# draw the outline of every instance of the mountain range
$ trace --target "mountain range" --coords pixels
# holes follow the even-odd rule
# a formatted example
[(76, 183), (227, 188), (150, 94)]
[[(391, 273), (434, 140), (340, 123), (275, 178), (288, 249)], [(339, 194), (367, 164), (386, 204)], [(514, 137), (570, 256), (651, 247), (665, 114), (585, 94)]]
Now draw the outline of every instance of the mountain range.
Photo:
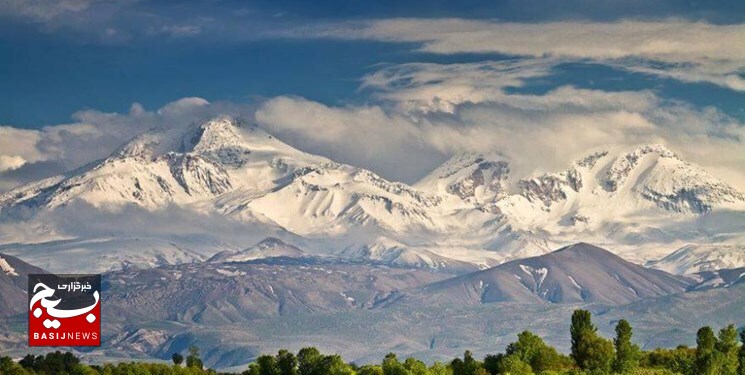
[[(628, 318), (635, 327), (635, 341), (646, 348), (691, 343), (700, 324), (743, 323), (742, 307), (745, 302), (745, 268), (704, 272), (680, 276), (630, 263), (605, 249), (584, 242), (541, 255), (455, 276), (434, 269), (389, 265), (383, 262), (313, 255), (271, 237), (244, 250), (200, 262), (142, 269), (131, 268), (105, 273), (102, 296), (103, 348), (79, 353), (95, 362), (131, 358), (168, 359), (173, 352), (182, 351), (196, 343), (203, 349), (208, 366), (241, 369), (258, 354), (286, 347), (295, 350), (311, 344), (363, 363), (391, 351), (428, 360), (442, 359), (469, 348), (482, 355), (499, 349), (524, 329), (531, 329), (559, 348), (568, 348), (568, 318), (574, 308), (588, 308), (595, 313), (599, 329), (608, 335), (618, 318)], [(1, 351), (15, 355), (28, 350), (24, 344), (26, 298), (24, 278), (30, 273), (45, 272), (15, 258), (0, 253), (0, 299), (9, 302), (0, 306)], [(261, 251), (266, 257), (253, 258)]]
[[(458, 154), (413, 185), (389, 181), (373, 172), (299, 151), (256, 126), (225, 116), (183, 128), (153, 130), (139, 135), (103, 159), (62, 175), (38, 181), (0, 195), (0, 250), (52, 271), (97, 272), (132, 267), (145, 267), (200, 262), (221, 253), (230, 254), (271, 235), (310, 253), (439, 270), (448, 273), (462, 273), (540, 254), (583, 240), (610, 248), (627, 259), (683, 275), (720, 266), (731, 268), (745, 266), (741, 253), (745, 226), (745, 195), (662, 145), (645, 145), (623, 149), (592, 150), (562, 171), (539, 173), (529, 178), (512, 177), (510, 158), (497, 152), (486, 154)], [(88, 262), (77, 262), (75, 257), (86, 257)], [(263, 256), (259, 250), (249, 257)]]

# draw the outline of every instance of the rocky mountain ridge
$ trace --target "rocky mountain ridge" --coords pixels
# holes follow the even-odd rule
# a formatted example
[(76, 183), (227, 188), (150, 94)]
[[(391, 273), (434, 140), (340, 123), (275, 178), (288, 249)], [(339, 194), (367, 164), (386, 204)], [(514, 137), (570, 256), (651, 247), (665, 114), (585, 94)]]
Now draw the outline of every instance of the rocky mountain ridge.
[[(372, 172), (299, 151), (256, 126), (227, 117), (219, 117), (183, 130), (154, 130), (134, 138), (105, 159), (60, 176), (39, 181), (0, 195), (0, 250), (63, 271), (68, 250), (102, 256), (89, 244), (107, 242), (117, 254), (110, 263), (99, 262), (87, 272), (114, 269), (127, 265), (152, 265), (204, 260), (221, 251), (236, 251), (267, 236), (300, 241), (310, 254), (347, 256), (437, 268), (447, 264), (486, 267), (510, 260), (543, 254), (555, 248), (582, 240), (604, 245), (637, 262), (656, 261), (686, 244), (740, 245), (745, 228), (745, 195), (661, 145), (646, 145), (631, 149), (594, 151), (576, 161), (565, 170), (516, 180), (511, 175), (510, 158), (499, 153), (457, 155), (414, 185), (392, 182)], [(165, 216), (172, 228), (160, 230), (153, 224), (145, 230), (129, 229), (120, 222), (144, 223)], [(129, 248), (115, 249), (123, 238), (138, 238), (153, 246), (141, 253)], [(207, 228), (210, 222), (224, 222), (219, 232)], [(707, 219), (721, 215), (732, 215), (726, 220)], [(82, 223), (95, 223), (95, 232)], [(92, 218), (80, 219), (82, 211)], [(694, 270), (678, 269), (681, 274)], [(68, 244), (60, 249), (60, 240)]]

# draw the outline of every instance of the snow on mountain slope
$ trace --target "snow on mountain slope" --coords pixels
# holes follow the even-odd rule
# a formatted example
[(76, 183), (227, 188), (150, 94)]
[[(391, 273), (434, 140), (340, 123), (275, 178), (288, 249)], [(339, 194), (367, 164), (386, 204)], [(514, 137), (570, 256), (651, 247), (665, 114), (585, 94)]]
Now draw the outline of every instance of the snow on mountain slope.
[(728, 288), (738, 284), (742, 284), (745, 283), (745, 267), (739, 267), (741, 268), (727, 269), (721, 269), (713, 271), (704, 271), (689, 275), (688, 276), (698, 280), (699, 283), (690, 288), (693, 290), (705, 290), (719, 288)]
[(327, 234), (340, 234), (349, 229), (350, 225), (367, 226), (398, 232), (426, 229), (438, 229), (439, 224), (432, 215), (431, 209), (439, 203), (438, 198), (415, 190), (405, 184), (389, 182), (369, 171), (344, 165), (334, 165), (321, 168), (310, 168), (296, 175), (291, 183), (269, 194), (251, 201), (247, 206), (255, 212), (260, 213), (293, 232), (302, 235)]
[(465, 202), (477, 205), (481, 205), (495, 201), (507, 195), (507, 189), (506, 182), (510, 171), (508, 158), (498, 153), (487, 154), (469, 153), (464, 153), (454, 156), (414, 185), (419, 190), (437, 194), (454, 196)]
[(73, 201), (82, 201), (102, 209), (132, 204), (152, 210), (168, 204), (185, 205), (211, 199), (236, 189), (265, 192), (275, 187), (277, 180), (292, 174), (295, 169), (320, 163), (328, 163), (327, 159), (306, 154), (283, 143), (257, 127), (228, 118), (217, 118), (191, 128), (185, 133), (173, 130), (157, 130), (137, 136), (106, 159), (70, 176), (46, 180), (44, 184), (25, 187), (4, 194), (0, 200), (5, 208), (21, 205), (50, 208), (60, 207)]
[[(262, 227), (268, 234), (282, 228), (296, 234), (319, 238), (344, 235), (349, 231), (395, 232), (404, 235), (411, 230), (435, 230), (444, 227), (431, 211), (440, 201), (439, 197), (420, 192), (404, 184), (388, 181), (366, 170), (333, 162), (325, 158), (304, 153), (285, 144), (259, 128), (233, 119), (220, 117), (191, 127), (185, 132), (174, 130), (152, 131), (134, 138), (106, 159), (65, 175), (14, 190), (0, 196), (0, 215), (9, 218), (20, 215), (26, 221), (29, 212), (56, 212), (83, 203), (103, 212), (115, 212), (135, 207), (152, 212), (168, 211), (176, 208), (186, 215), (190, 212), (201, 215), (217, 214), (260, 232)], [(148, 265), (161, 264), (164, 259), (176, 263), (200, 260), (201, 256), (183, 256), (178, 249), (189, 248), (189, 244), (176, 243), (170, 251), (161, 246), (152, 246), (160, 250), (132, 254), (127, 246), (102, 259), (112, 260), (112, 267), (127, 263), (126, 257), (132, 257), (132, 264)], [(113, 240), (66, 233), (64, 239), (83, 244)], [(40, 223), (40, 227), (52, 232), (57, 226), (53, 223)], [(32, 241), (25, 239), (13, 239), (8, 243), (25, 245)], [(348, 246), (341, 242), (338, 247), (326, 250), (332, 252)], [(50, 249), (59, 249), (54, 242), (49, 242)], [(35, 215), (32, 219), (52, 215)], [(143, 237), (135, 232), (131, 237)]]
[[(745, 212), (745, 195), (712, 176), (701, 168), (682, 160), (664, 146), (649, 145), (630, 150), (600, 151), (578, 160), (563, 172), (545, 174), (518, 182), (519, 192), (496, 202), (496, 207), (508, 219), (511, 232), (527, 234), (534, 239), (546, 238), (549, 244), (565, 244), (587, 240), (612, 246), (629, 259), (641, 262), (663, 256), (672, 251), (680, 240), (710, 242), (716, 233), (728, 233), (728, 224), (708, 228), (706, 235), (696, 223), (700, 216), (723, 211)], [(547, 251), (547, 246), (539, 243), (533, 245), (536, 254)], [(507, 237), (500, 234), (494, 238), (501, 245)], [(495, 223), (495, 230), (504, 227), (504, 223)]]
[(461, 261), (440, 255), (428, 249), (424, 248), (410, 247), (404, 244), (385, 238), (380, 238), (371, 244), (355, 246), (350, 246), (339, 254), (340, 257), (353, 259), (377, 261), (392, 265), (434, 269), (443, 272), (457, 274), (461, 274), (475, 271), (479, 269), (479, 265), (469, 262)]
[(0, 317), (18, 314), (25, 312), (28, 301), (27, 291), (28, 283), (28, 274), (47, 273), (46, 271), (22, 261), (15, 257), (0, 253)]
[(681, 248), (659, 260), (649, 262), (645, 265), (658, 269), (675, 274), (690, 274), (708, 271), (745, 267), (745, 244), (689, 244)]
[(306, 253), (297, 247), (286, 243), (279, 239), (272, 237), (268, 237), (250, 248), (240, 251), (232, 251), (226, 250), (215, 255), (208, 260), (210, 262), (242, 262), (259, 259), (278, 257), (283, 257), (298, 258), (306, 256)]
[[(69, 250), (84, 248), (89, 255), (96, 252), (87, 245), (59, 247), (58, 243), (109, 243), (106, 256), (96, 268), (109, 269), (128, 264), (149, 265), (200, 261), (220, 251), (240, 249), (245, 240), (256, 241), (269, 236), (296, 236), (310, 253), (387, 260), (391, 263), (438, 268), (443, 264), (484, 266), (545, 253), (568, 244), (588, 240), (611, 248), (639, 263), (662, 257), (686, 243), (703, 245), (721, 242), (741, 230), (724, 220), (701, 220), (726, 212), (745, 213), (745, 195), (660, 145), (600, 150), (575, 161), (565, 169), (518, 180), (510, 175), (510, 158), (498, 153), (456, 155), (413, 186), (387, 180), (372, 172), (299, 151), (253, 125), (223, 116), (185, 129), (154, 130), (134, 138), (107, 158), (58, 177), (40, 181), (0, 195), (0, 240), (8, 250), (20, 256), (20, 247), (44, 265), (63, 264)], [(84, 221), (75, 227), (73, 218), (81, 216), (81, 207), (93, 207), (97, 229), (90, 231)], [(193, 238), (228, 238), (220, 246), (207, 246), (204, 251), (192, 248)], [(138, 253), (127, 241), (134, 237), (157, 243)], [(142, 215), (156, 215), (165, 229), (159, 232), (159, 224), (146, 226)], [(99, 228), (108, 216), (114, 228)], [(182, 232), (187, 232), (191, 239), (184, 242)], [(190, 256), (178, 249), (189, 249)]]
[(568, 169), (562, 172), (545, 174), (534, 178), (519, 181), (520, 194), (508, 198), (500, 208), (509, 210), (512, 206), (524, 211), (522, 215), (517, 213), (513, 216), (522, 216), (523, 221), (549, 219), (563, 226), (592, 226), (627, 215), (653, 213), (660, 217), (666, 213), (699, 214), (710, 212), (714, 209), (745, 209), (745, 195), (710, 174), (699, 167), (681, 160), (675, 153), (660, 145), (647, 145), (628, 152), (623, 152), (612, 155), (607, 151), (597, 152), (577, 161)]
[(541, 256), (512, 261), (489, 269), (457, 277), (422, 287), (404, 294), (402, 303), (443, 303), (476, 304), (508, 301), (528, 303), (542, 302), (561, 303), (594, 302), (610, 305), (621, 305), (644, 298), (683, 292), (691, 284), (690, 280), (679, 278), (658, 270), (648, 269), (625, 260), (604, 249), (585, 243), (578, 243)]
[(201, 262), (211, 254), (233, 248), (230, 244), (213, 240), (208, 237), (193, 239), (130, 237), (118, 237), (112, 238), (98, 237), (53, 241), (37, 244), (10, 244), (0, 245), (0, 251), (22, 258), (51, 272), (62, 273), (73, 271), (83, 273), (97, 273), (129, 267), (143, 268), (174, 264)]

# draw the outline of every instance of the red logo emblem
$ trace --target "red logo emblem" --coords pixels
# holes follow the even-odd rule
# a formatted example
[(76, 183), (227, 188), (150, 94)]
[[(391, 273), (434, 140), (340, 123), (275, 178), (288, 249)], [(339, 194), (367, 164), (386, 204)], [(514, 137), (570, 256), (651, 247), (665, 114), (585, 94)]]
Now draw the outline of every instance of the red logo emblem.
[(72, 275), (30, 274), (29, 279), (28, 291), (29, 299), (29, 346), (100, 346), (101, 326), (100, 319), (101, 275)]

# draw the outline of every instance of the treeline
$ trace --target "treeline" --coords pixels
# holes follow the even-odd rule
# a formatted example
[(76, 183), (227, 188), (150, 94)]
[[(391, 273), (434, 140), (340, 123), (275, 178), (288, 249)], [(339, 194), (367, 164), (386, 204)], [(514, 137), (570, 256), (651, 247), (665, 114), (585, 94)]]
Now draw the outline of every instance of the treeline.
[[(528, 331), (519, 334), (516, 341), (508, 345), (504, 353), (488, 355), (481, 360), (475, 359), (470, 351), (465, 352), (463, 358), (456, 358), (447, 363), (436, 362), (429, 366), (417, 359), (407, 358), (402, 361), (393, 353), (386, 355), (381, 363), (361, 366), (345, 362), (340, 355), (325, 355), (312, 347), (301, 349), (297, 354), (282, 349), (275, 355), (260, 355), (241, 375), (448, 375), (599, 374), (627, 374), (650, 375), (654, 374), (713, 375), (745, 375), (745, 331), (739, 333), (733, 324), (716, 332), (708, 326), (698, 330), (696, 348), (681, 346), (674, 349), (657, 349), (645, 352), (632, 342), (633, 329), (625, 319), (617, 322), (614, 339), (610, 340), (599, 335), (588, 310), (576, 310), (572, 315), (570, 332), (571, 340), (571, 354), (565, 355), (545, 343), (542, 338)], [(16, 363), (8, 357), (0, 357), (0, 375), (186, 375), (219, 374), (213, 370), (204, 369), (198, 348), (192, 345), (185, 358), (180, 352), (172, 355), (173, 365), (135, 362), (99, 365), (84, 365), (71, 353), (56, 352), (41, 356), (28, 355)]]

